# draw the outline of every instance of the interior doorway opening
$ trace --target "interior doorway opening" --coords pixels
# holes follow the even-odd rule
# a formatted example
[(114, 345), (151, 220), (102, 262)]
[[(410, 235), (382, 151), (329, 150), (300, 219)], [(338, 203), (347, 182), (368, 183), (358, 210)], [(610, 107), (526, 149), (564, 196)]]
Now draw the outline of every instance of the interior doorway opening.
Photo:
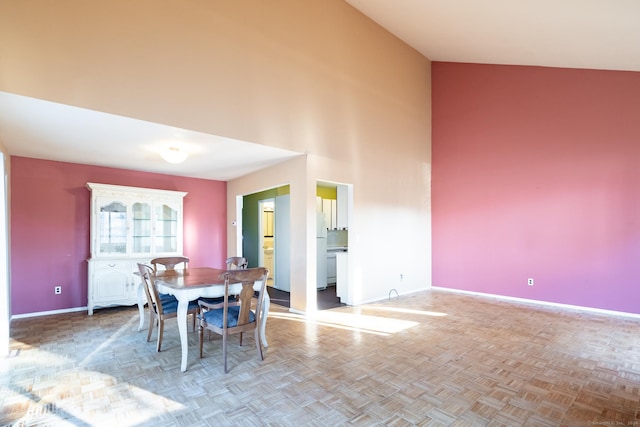
[(238, 202), (238, 227), (238, 247), (242, 248), (241, 255), (247, 259), (250, 267), (264, 266), (269, 269), (268, 289), (275, 289), (290, 292), (291, 263), (290, 242), (290, 187), (285, 185), (242, 196), (242, 200)]
[[(237, 247), (242, 249), (238, 255), (243, 256), (249, 261), (249, 267), (266, 266), (272, 273), (268, 288), (272, 303), (290, 307), (291, 299), (291, 240), (291, 202), (289, 185), (283, 185), (258, 192), (239, 196), (237, 204)], [(317, 195), (318, 233), (314, 236), (317, 244), (324, 244), (333, 251), (341, 251), (340, 255), (327, 256), (327, 249), (317, 251), (320, 261), (327, 262), (331, 257), (331, 274), (322, 273), (317, 283), (304, 283), (307, 287), (306, 292), (313, 292), (313, 286), (317, 286), (317, 298), (313, 298), (316, 307), (306, 308), (310, 311), (327, 309), (351, 304), (353, 291), (349, 285), (351, 272), (348, 268), (348, 244), (349, 218), (352, 212), (353, 202), (353, 185), (318, 180)], [(332, 195), (325, 194), (328, 190)]]
[(323, 309), (323, 305), (342, 305), (349, 304), (352, 300), (352, 293), (349, 277), (349, 233), (353, 202), (353, 190), (352, 185), (325, 181), (317, 181), (316, 192), (316, 210), (317, 222), (316, 226), (317, 280), (318, 297), (317, 302), (318, 310)]
[(269, 270), (269, 274), (266, 286), (275, 287), (276, 267), (275, 261), (276, 257), (275, 232), (275, 219), (276, 214), (275, 203), (275, 198), (259, 200), (259, 246), (260, 250), (258, 251), (259, 259), (259, 265), (263, 266)]

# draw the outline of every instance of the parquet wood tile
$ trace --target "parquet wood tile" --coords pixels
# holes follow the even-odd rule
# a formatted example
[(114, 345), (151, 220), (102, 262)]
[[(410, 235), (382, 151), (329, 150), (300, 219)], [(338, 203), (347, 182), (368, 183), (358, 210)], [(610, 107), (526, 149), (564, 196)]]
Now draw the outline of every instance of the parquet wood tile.
[(180, 342), (175, 321), (166, 324), (162, 353), (156, 353), (154, 344), (146, 342), (146, 331), (137, 331), (137, 309), (129, 307), (97, 310), (94, 316), (78, 313), (14, 320), (11, 332), (12, 357), (5, 359), (0, 369), (0, 426), (324, 426), (606, 426), (640, 426), (640, 323), (638, 319), (508, 302), (438, 290), (433, 290), (362, 306), (334, 308), (309, 318), (287, 312), (288, 308), (272, 305), (267, 330), (269, 346), (260, 362), (251, 336), (244, 347), (229, 345), (229, 375), (222, 374), (220, 337), (205, 342), (205, 358), (197, 358), (197, 334), (190, 332), (188, 372), (180, 373)]

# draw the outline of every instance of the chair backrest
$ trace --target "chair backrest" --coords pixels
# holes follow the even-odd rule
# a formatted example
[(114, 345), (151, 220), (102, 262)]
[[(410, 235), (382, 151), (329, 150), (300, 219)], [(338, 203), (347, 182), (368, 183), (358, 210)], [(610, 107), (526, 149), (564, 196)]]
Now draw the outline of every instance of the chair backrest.
[(184, 263), (183, 268), (186, 269), (188, 268), (189, 258), (184, 256), (177, 256), (173, 257), (161, 257), (150, 260), (153, 267), (153, 272), (158, 271), (158, 265), (162, 266), (166, 270), (174, 270), (177, 265)]
[(266, 292), (266, 284), (269, 270), (263, 267), (258, 267), (240, 270), (228, 270), (224, 273), (225, 285), (225, 299), (223, 321), (223, 328), (226, 328), (227, 313), (229, 292), (229, 284), (242, 283), (242, 288), (241, 293), (237, 296), (240, 306), (240, 312), (238, 318), (238, 327), (249, 323), (249, 313), (251, 309), (251, 303), (255, 293), (254, 287), (256, 282), (260, 282), (257, 301), (255, 309), (255, 319), (256, 325), (260, 324), (262, 312), (262, 306), (264, 298), (264, 292)]
[(162, 304), (159, 302), (160, 300), (154, 281), (154, 269), (150, 266), (144, 264), (138, 263), (138, 267), (140, 275), (142, 279), (145, 291), (147, 297), (147, 301), (149, 308), (159, 315), (162, 315)]
[(244, 257), (230, 257), (226, 259), (227, 270), (242, 269), (247, 269), (248, 267), (248, 260)]

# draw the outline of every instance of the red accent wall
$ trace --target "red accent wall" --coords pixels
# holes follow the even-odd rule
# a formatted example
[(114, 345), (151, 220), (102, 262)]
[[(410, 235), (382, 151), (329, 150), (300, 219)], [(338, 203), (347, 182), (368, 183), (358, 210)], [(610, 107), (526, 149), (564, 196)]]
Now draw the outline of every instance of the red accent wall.
[[(433, 230), (433, 285), (442, 287), (640, 314), (640, 73), (607, 71), (448, 63), (434, 62), (432, 66), (433, 143), (432, 198)], [(527, 278), (534, 278), (534, 286), (527, 286)]]
[[(184, 254), (190, 257), (190, 266), (210, 266), (223, 268), (226, 257), (226, 182), (182, 177), (35, 159), (12, 156), (11, 161), (11, 307), (13, 315), (87, 306), (87, 259), (90, 254), (90, 192), (86, 187), (87, 182), (122, 185), (189, 192), (184, 200)], [(63, 295), (53, 295), (54, 285), (63, 285)]]

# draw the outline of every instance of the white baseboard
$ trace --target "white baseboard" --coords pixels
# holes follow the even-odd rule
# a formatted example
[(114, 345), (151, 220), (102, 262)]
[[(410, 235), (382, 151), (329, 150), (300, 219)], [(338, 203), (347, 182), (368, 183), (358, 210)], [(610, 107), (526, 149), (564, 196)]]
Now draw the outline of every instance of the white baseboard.
[(508, 301), (535, 305), (553, 307), (576, 311), (588, 312), (608, 315), (613, 316), (619, 316), (640, 319), (640, 314), (601, 309), (588, 307), (557, 303), (535, 300), (484, 293), (448, 288), (432, 286), (432, 289), (442, 291), (459, 293)]
[(378, 297), (359, 301), (352, 306), (362, 305), (366, 304), (377, 303), (391, 300), (401, 296), (407, 296), (413, 294), (424, 292), (433, 289), (429, 286), (424, 288), (414, 289), (407, 292), (401, 292), (394, 288), (390, 289), (387, 297), (380, 298)]
[(86, 307), (80, 307), (65, 309), (47, 311), (39, 312), (28, 313), (13, 315), (11, 316), (11, 320), (25, 318), (44, 316), (50, 315), (67, 313), (83, 311), (87, 311), (88, 308)]
[[(595, 308), (535, 300), (478, 292), (433, 286), (397, 295), (390, 295), (389, 300), (395, 296), (404, 296), (429, 290), (434, 290), (458, 293), (488, 298), (528, 304), (566, 309), (574, 311), (590, 312), (614, 316), (619, 316), (640, 319), (640, 314), (601, 309)], [(10, 320), (58, 314), (85, 311), (88, 307), (78, 307), (74, 308), (12, 315)], [(366, 301), (360, 301), (357, 305), (379, 302), (387, 299), (376, 298)], [(304, 312), (290, 308), (289, 311), (298, 314), (305, 314)]]

